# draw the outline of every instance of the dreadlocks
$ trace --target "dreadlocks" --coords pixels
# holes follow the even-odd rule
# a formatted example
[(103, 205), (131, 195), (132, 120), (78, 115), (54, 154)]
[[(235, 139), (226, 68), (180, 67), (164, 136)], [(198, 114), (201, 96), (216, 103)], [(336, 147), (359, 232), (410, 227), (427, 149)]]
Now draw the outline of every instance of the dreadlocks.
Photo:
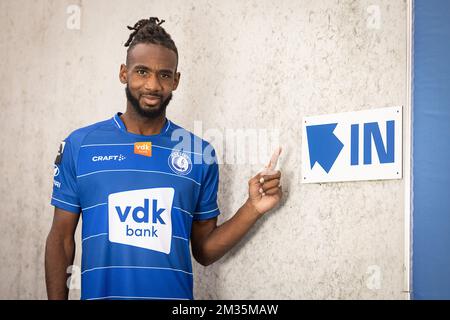
[(124, 46), (128, 48), (127, 53), (136, 45), (140, 43), (150, 43), (154, 44), (161, 45), (175, 52), (178, 60), (178, 52), (175, 44), (171, 37), (165, 30), (161, 25), (166, 20), (161, 20), (156, 17), (151, 17), (148, 19), (142, 19), (137, 22), (133, 27), (127, 26), (128, 30), (133, 30)]

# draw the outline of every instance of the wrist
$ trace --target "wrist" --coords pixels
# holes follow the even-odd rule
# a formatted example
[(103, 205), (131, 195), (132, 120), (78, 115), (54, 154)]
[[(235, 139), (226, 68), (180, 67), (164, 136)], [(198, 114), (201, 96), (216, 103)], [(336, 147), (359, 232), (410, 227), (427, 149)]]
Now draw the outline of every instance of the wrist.
[(250, 198), (248, 198), (244, 204), (243, 206), (248, 214), (256, 218), (257, 219), (259, 219), (263, 214), (258, 211), (252, 202)]

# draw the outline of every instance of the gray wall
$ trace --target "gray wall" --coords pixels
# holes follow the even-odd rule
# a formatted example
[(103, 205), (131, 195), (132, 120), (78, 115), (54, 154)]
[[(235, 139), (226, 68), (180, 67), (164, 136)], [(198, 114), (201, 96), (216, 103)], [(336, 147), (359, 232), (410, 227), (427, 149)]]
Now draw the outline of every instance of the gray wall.
[[(268, 159), (271, 147), (278, 139), (285, 150), (280, 165), (283, 172), (284, 201), (281, 207), (261, 219), (242, 242), (221, 260), (206, 268), (194, 263), (196, 299), (351, 299), (355, 298), (404, 299), (404, 180), (301, 185), (301, 118), (305, 116), (367, 109), (406, 104), (407, 54), (407, 3), (401, 0), (351, 1), (328, 0), (242, 1), (138, 1), (0, 0), (1, 135), (0, 183), (0, 299), (42, 299), (46, 297), (44, 275), (44, 243), (51, 224), (53, 209), (49, 204), (52, 185), (53, 162), (60, 141), (76, 128), (110, 117), (125, 108), (124, 92), (117, 75), (125, 56), (124, 44), (130, 32), (124, 27), (143, 17), (158, 16), (166, 20), (165, 27), (176, 41), (180, 54), (181, 83), (168, 109), (168, 117), (191, 131), (201, 123), (205, 138), (212, 139), (221, 158), (232, 152), (220, 138), (228, 129), (276, 133), (266, 142), (261, 135), (259, 152)], [(246, 198), (247, 180), (261, 168), (261, 163), (230, 161), (221, 164), (220, 197), (221, 221), (231, 217)], [(66, 11), (70, 3), (81, 7), (81, 24), (78, 30), (72, 13)], [(71, 292), (72, 299), (80, 296), (76, 287)]]

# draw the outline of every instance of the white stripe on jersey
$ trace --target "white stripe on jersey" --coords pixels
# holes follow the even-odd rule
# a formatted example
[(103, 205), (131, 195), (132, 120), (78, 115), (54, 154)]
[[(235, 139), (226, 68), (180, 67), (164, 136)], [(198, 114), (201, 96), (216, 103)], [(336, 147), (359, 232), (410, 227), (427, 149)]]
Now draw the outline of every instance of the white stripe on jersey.
[[(99, 234), (98, 234), (86, 237), (87, 238), (82, 239), (82, 243), (83, 242), (89, 239), (105, 235), (108, 235), (108, 233), (101, 233)], [(173, 238), (175, 238), (180, 239), (185, 241), (189, 241), (188, 239), (181, 237), (177, 236), (173, 236)]]
[(180, 239), (186, 241), (190, 241), (188, 239), (181, 237), (177, 236), (173, 236), (173, 238), (175, 238)]
[(58, 201), (62, 203), (64, 203), (68, 205), (76, 207), (81, 207), (78, 205), (72, 204), (58, 199), (53, 197), (52, 198), (53, 200)]
[[(80, 146), (80, 148), (91, 147), (111, 146), (134, 146), (134, 143), (121, 143), (117, 144), (88, 144)], [(199, 155), (202, 156), (202, 155), (203, 154), (199, 153), (185, 150), (175, 149), (158, 145), (154, 144), (152, 144), (152, 147), (154, 147), (169, 150), (178, 152), (182, 152)]]
[(218, 207), (212, 210), (199, 212), (195, 212), (194, 214), (204, 214), (212, 212), (218, 210), (219, 208)]
[(193, 217), (191, 213), (185, 210), (178, 207), (173, 206), (174, 209), (177, 209), (188, 214), (190, 217)]
[(80, 148), (86, 147), (90, 147), (105, 146), (118, 146), (127, 145), (134, 146), (134, 143), (120, 143), (118, 144), (93, 144), (81, 145)]
[[(85, 212), (85, 211), (93, 208), (99, 206), (103, 205), (107, 205), (107, 203), (100, 203), (86, 208), (82, 208), (82, 211)], [(177, 209), (188, 214), (191, 217), (193, 217), (192, 213), (191, 213), (188, 211), (178, 207), (174, 206), (173, 205), (173, 209)]]
[(104, 267), (98, 267), (89, 269), (82, 272), (80, 273), (83, 275), (85, 273), (97, 270), (108, 269), (151, 269), (166, 270), (180, 272), (185, 273), (191, 275), (193, 275), (193, 273), (183, 270), (171, 268), (157, 267), (153, 267), (133, 266), (106, 266)]
[(92, 238), (104, 235), (108, 235), (108, 233), (101, 233), (99, 234), (93, 235), (85, 238), (81, 240), (83, 241), (81, 242), (85, 242), (84, 241), (89, 239)]
[(169, 119), (166, 120), (168, 120), (168, 124), (166, 130), (163, 132), (166, 133), (167, 132), (169, 128), (171, 123)]
[(97, 204), (86, 208), (82, 208), (82, 211), (85, 211), (93, 208), (99, 206), (103, 205), (107, 205), (107, 203), (99, 203), (101, 204)]
[(78, 177), (76, 178), (81, 178), (87, 176), (98, 173), (111, 172), (140, 172), (153, 173), (157, 173), (169, 175), (190, 180), (196, 184), (200, 186), (201, 186), (201, 183), (199, 183), (193, 179), (185, 176), (182, 176), (165, 172), (159, 171), (148, 170), (128, 169), (112, 169), (110, 170), (101, 170), (88, 173), (76, 176)]
[(202, 156), (202, 154), (200, 153), (198, 153), (190, 151), (185, 150), (175, 149), (170, 148), (157, 145), (153, 145), (153, 144), (151, 145), (158, 148), (170, 150), (178, 152), (183, 152), (197, 155)]
[(120, 125), (115, 118), (115, 117), (114, 115), (113, 119), (119, 128), (121, 129), (121, 126)]
[(162, 297), (146, 297), (128, 296), (106, 296), (104, 297), (100, 297), (85, 299), (87, 300), (91, 300), (110, 299), (116, 299), (120, 298), (129, 299), (149, 299), (168, 300), (189, 300), (191, 299), (184, 298)]

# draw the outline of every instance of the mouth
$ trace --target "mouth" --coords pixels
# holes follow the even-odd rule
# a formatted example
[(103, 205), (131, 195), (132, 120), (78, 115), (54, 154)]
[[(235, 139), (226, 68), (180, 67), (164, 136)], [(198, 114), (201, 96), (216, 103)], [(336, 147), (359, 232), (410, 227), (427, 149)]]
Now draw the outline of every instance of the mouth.
[(161, 99), (161, 97), (160, 96), (152, 95), (141, 95), (141, 97), (143, 101), (146, 105), (155, 105), (160, 103)]

